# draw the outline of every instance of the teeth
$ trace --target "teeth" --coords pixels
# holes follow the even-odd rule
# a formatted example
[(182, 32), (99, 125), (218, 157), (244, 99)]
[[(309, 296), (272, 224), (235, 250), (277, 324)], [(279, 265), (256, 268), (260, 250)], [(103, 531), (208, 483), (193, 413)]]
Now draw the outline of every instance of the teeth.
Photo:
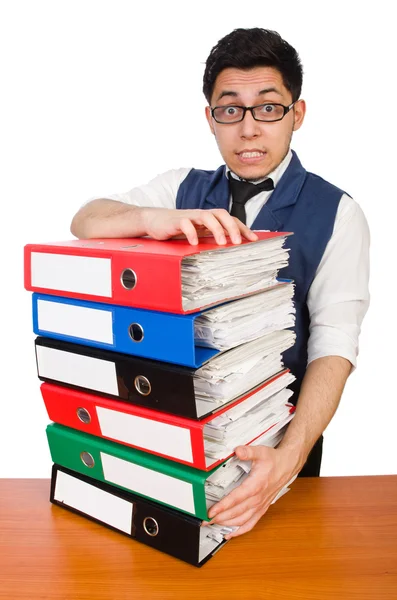
[(259, 157), (263, 155), (265, 153), (259, 152), (244, 152), (240, 154), (242, 155), (241, 156), (246, 158), (250, 158)]

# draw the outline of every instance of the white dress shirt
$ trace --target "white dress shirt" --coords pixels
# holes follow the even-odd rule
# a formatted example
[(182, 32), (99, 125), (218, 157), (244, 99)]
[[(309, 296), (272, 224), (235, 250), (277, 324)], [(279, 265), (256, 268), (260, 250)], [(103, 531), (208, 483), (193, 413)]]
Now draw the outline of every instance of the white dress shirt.
[[(369, 305), (369, 247), (370, 239), (367, 221), (360, 206), (349, 195), (343, 194), (341, 198), (336, 216), (332, 235), (327, 245), (311, 286), (309, 290), (307, 303), (310, 317), (310, 335), (308, 343), (308, 363), (320, 357), (335, 355), (348, 359), (355, 369), (358, 352), (358, 340), (362, 322)], [(136, 187), (125, 193), (109, 195), (106, 198), (142, 207), (159, 207), (175, 209), (178, 188), (192, 168), (181, 168), (168, 171), (155, 177), (148, 184)], [(250, 228), (261, 208), (268, 200), (273, 191), (262, 191), (246, 203), (246, 223)], [(290, 151), (277, 168), (267, 176), (273, 179), (275, 188), (293, 156)]]

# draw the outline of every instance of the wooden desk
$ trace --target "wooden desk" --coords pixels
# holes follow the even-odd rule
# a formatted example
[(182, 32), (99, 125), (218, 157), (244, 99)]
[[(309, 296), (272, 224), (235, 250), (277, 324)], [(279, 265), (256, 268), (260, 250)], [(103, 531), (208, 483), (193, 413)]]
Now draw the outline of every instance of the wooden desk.
[(299, 479), (294, 482), (290, 491), (273, 506), (252, 532), (230, 541), (206, 565), (198, 569), (125, 537), (49, 503), (49, 480), (0, 479), (0, 599), (116, 600), (120, 599), (139, 600), (224, 600), (355, 600), (397, 600), (397, 476), (388, 476)]

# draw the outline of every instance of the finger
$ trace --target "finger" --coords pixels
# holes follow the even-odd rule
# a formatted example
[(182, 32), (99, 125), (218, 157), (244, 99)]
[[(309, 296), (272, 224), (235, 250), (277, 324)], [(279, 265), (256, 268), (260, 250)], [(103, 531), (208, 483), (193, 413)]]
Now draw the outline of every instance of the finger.
[(258, 240), (258, 235), (238, 219), (232, 216), (226, 211), (222, 209), (217, 209), (215, 214), (224, 227), (228, 232), (230, 236), (233, 243), (241, 243), (241, 236), (242, 236), (251, 241), (255, 241)]
[(191, 245), (197, 245), (198, 243), (198, 237), (196, 229), (190, 219), (186, 218), (182, 218), (179, 223), (179, 227), (183, 234), (184, 234)]
[(227, 513), (220, 513), (213, 522), (221, 526), (242, 526), (259, 510), (259, 506), (252, 506), (247, 508), (241, 512), (233, 518), (224, 516)]
[(234, 504), (229, 508), (217, 512), (216, 516), (212, 518), (212, 522), (219, 524), (225, 524), (225, 521), (240, 517), (242, 515), (247, 511), (256, 509), (260, 506), (262, 501), (262, 497), (258, 494), (256, 495), (252, 495), (240, 502)]
[(224, 536), (226, 540), (233, 538), (248, 532), (249, 531), (254, 527), (266, 511), (267, 509), (262, 512), (256, 513), (242, 526), (237, 530), (236, 531), (231, 533)]
[(218, 245), (225, 245), (227, 241), (224, 229), (221, 224), (211, 211), (203, 210), (198, 218), (192, 220), (199, 224), (204, 224), (207, 229), (211, 231)]
[(219, 219), (222, 223), (224, 227), (228, 230), (233, 242), (236, 243), (241, 243), (241, 236), (242, 236), (251, 241), (256, 241), (259, 239), (257, 234), (253, 231), (250, 228), (235, 217), (233, 217), (226, 211), (222, 209), (217, 209), (217, 215)]
[(237, 446), (235, 449), (235, 453), (237, 457), (241, 460), (248, 461), (253, 461), (262, 457), (264, 453), (263, 450), (263, 446)]
[(220, 209), (215, 210), (211, 212), (218, 220), (221, 224), (226, 232), (227, 235), (230, 236), (231, 240), (234, 244), (241, 244), (241, 237), (240, 228), (236, 219), (229, 214), (226, 210)]
[(228, 510), (237, 505), (256, 495), (258, 490), (256, 481), (252, 482), (249, 475), (248, 478), (235, 489), (219, 502), (212, 506), (208, 512), (209, 517), (212, 519), (221, 512)]
[(252, 460), (252, 469), (255, 465), (255, 461), (273, 461), (277, 450), (268, 446), (258, 445), (260, 446), (237, 446), (234, 450), (237, 457), (241, 460)]
[(258, 235), (238, 219), (236, 218), (235, 218), (238, 227), (242, 236), (251, 241), (256, 241), (259, 239)]

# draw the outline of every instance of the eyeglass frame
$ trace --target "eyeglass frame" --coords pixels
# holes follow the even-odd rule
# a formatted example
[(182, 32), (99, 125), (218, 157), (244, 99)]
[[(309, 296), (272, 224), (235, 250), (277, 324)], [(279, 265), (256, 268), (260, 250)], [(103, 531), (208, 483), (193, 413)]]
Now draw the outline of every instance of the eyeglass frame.
[[(288, 107), (279, 103), (273, 103), (269, 102), (247, 107), (239, 105), (229, 105), (210, 107), (211, 116), (217, 123), (222, 124), (230, 124), (230, 125), (242, 122), (244, 119), (247, 111), (250, 111), (252, 116), (255, 121), (264, 123), (268, 123), (281, 121), (292, 108), (299, 100), (299, 99), (291, 103)], [(280, 118), (272, 120), (265, 120), (256, 118), (254, 114), (254, 109), (268, 105), (273, 106), (282, 106), (284, 113)], [(214, 111), (218, 108), (232, 108), (230, 107), (243, 109), (243, 115), (241, 119), (234, 121), (226, 122), (218, 121), (214, 115)]]

